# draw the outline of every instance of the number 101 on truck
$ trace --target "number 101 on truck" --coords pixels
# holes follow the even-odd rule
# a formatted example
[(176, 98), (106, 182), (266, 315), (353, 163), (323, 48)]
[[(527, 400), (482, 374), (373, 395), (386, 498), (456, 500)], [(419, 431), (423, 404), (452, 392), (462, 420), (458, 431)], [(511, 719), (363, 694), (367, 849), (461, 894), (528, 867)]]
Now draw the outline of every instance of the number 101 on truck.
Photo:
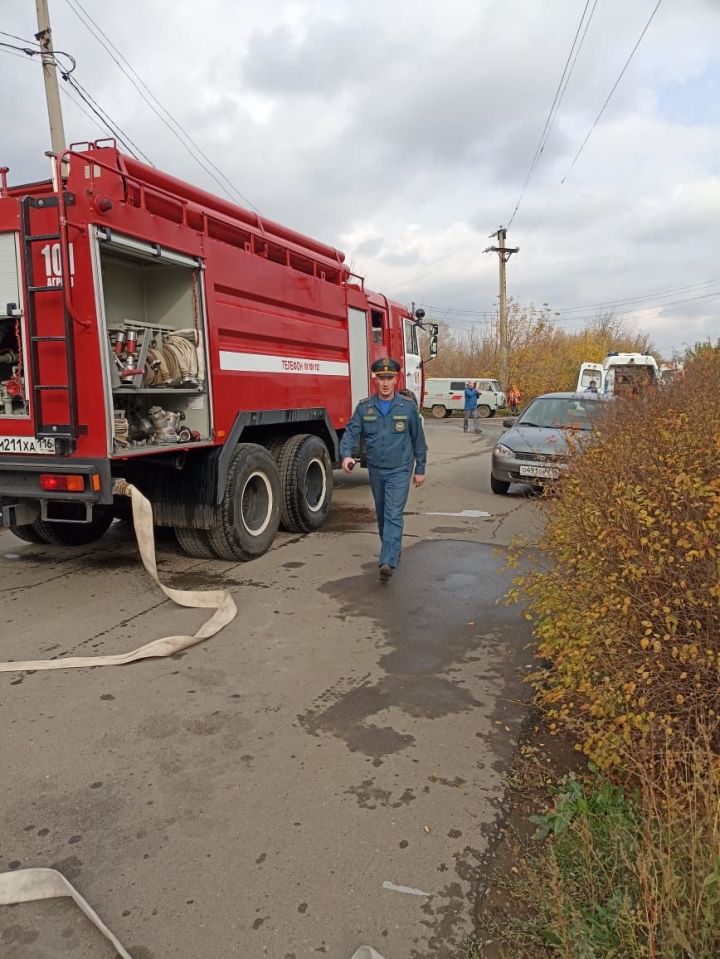
[[(400, 384), (422, 399), (421, 322), (408, 309), (366, 288), (363, 279), (350, 271), (341, 252), (122, 155), (111, 141), (77, 145), (55, 159), (52, 180), (20, 186), (8, 186), (6, 172), (0, 173), (0, 503), (2, 523), (27, 541), (74, 545), (98, 539), (124, 507), (113, 495), (113, 481), (120, 477), (134, 484), (152, 501), (155, 524), (173, 528), (183, 549), (192, 556), (247, 560), (268, 550), (280, 525), (296, 533), (320, 529), (330, 509), (339, 440), (357, 402), (370, 392), (370, 365), (387, 354), (402, 361)], [(436, 353), (435, 329), (427, 351)]]

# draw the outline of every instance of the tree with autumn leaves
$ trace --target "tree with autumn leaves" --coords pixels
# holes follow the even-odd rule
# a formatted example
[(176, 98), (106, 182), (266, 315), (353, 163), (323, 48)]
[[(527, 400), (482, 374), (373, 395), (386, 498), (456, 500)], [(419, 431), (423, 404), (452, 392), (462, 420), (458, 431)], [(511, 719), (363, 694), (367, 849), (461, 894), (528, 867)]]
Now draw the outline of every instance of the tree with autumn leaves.
[[(579, 330), (568, 330), (546, 309), (527, 308), (511, 301), (508, 312), (508, 385), (517, 384), (525, 401), (546, 392), (575, 389), (580, 366), (583, 361), (599, 362), (611, 351), (649, 353), (655, 352), (647, 335), (630, 332), (622, 318), (603, 313)], [(496, 328), (454, 328), (441, 322), (438, 357), (426, 365), (426, 375), (430, 377), (499, 377), (499, 347)]]

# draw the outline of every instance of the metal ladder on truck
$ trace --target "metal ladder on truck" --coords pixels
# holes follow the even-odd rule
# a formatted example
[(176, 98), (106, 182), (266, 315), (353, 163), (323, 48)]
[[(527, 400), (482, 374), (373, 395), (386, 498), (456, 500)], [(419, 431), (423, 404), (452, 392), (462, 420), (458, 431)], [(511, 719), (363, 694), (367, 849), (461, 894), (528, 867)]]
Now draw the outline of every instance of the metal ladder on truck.
[[(54, 440), (56, 454), (67, 455), (74, 451), (79, 433), (74, 345), (73, 317), (68, 307), (68, 286), (71, 281), (67, 227), (63, 228), (59, 196), (25, 197), (21, 200), (21, 218), (25, 273), (25, 286), (30, 367), (32, 382), (35, 434), (39, 439)], [(44, 285), (36, 281), (33, 255), (36, 243), (58, 244), (61, 268), (57, 284)], [(48, 327), (47, 315), (38, 323), (38, 298), (54, 294), (62, 296), (62, 332), (50, 335), (40, 331)], [(57, 233), (32, 233), (33, 210), (55, 208), (57, 212)], [(64, 394), (67, 414), (62, 422), (51, 422), (45, 412), (50, 394)], [(52, 364), (54, 374), (51, 382), (45, 378), (49, 360), (47, 348), (48, 344), (57, 344), (53, 351)], [(63, 196), (63, 207), (73, 202), (70, 194)]]

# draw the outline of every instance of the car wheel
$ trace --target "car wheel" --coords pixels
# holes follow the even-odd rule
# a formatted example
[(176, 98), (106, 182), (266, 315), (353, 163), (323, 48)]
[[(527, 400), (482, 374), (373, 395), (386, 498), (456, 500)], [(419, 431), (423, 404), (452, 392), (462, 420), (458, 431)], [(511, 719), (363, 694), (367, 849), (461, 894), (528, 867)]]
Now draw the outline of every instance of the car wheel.
[(437, 404), (432, 406), (431, 412), (433, 417), (439, 419), (447, 417), (448, 412), (445, 406), (441, 404)]
[(484, 405), (478, 405), (477, 410), (480, 418), (489, 418), (492, 414), (491, 408), (487, 405), (483, 404)]
[(490, 485), (493, 493), (501, 495), (506, 495), (509, 489), (510, 483), (508, 482), (496, 479), (491, 473), (490, 480)]

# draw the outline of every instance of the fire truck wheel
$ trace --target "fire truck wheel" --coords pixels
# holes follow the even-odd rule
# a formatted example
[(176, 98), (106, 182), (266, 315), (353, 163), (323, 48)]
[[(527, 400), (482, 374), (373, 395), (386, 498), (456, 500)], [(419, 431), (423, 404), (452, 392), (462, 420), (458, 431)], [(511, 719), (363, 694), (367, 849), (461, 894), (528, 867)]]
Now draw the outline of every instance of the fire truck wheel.
[(281, 436), (277, 436), (264, 443), (265, 446), (272, 456), (276, 463), (278, 462), (278, 458), (283, 447), (288, 440), (288, 436), (282, 435)]
[(37, 526), (37, 520), (33, 523), (24, 525), (9, 525), (8, 528), (16, 537), (27, 542), (35, 544), (47, 544), (50, 542)]
[(248, 561), (265, 553), (273, 542), (279, 526), (280, 510), (280, 480), (277, 467), (270, 453), (264, 447), (254, 444), (238, 444), (231, 458), (223, 499), (217, 511), (215, 524), (209, 531), (209, 542), (216, 555), (222, 559)]
[(37, 520), (35, 524), (40, 532), (46, 537), (46, 542), (67, 547), (84, 545), (94, 542), (102, 537), (113, 522), (114, 516), (112, 510), (102, 510), (95, 508), (90, 523), (52, 522)]
[(202, 529), (175, 527), (174, 532), (180, 546), (185, 553), (194, 558), (215, 558), (215, 554), (210, 544), (207, 530)]
[(291, 438), (283, 447), (278, 458), (278, 469), (280, 474), (281, 488), (280, 515), (283, 528), (292, 532), (311, 532), (321, 527), (326, 519), (331, 506), (333, 483), (332, 464), (326, 444), (315, 435), (301, 434)]

